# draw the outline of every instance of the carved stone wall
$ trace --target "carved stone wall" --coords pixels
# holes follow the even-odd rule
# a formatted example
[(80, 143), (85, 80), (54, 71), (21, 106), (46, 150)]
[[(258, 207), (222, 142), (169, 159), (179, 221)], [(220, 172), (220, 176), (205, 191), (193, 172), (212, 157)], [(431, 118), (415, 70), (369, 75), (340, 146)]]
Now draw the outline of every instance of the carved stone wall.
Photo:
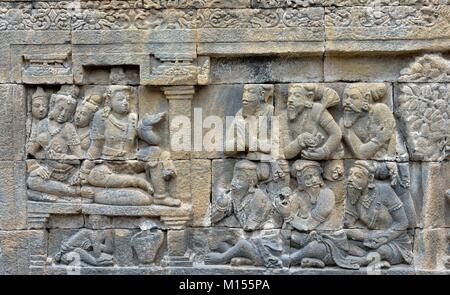
[(450, 3), (445, 0), (420, 1), (330, 0), (212, 0), (0, 1), (0, 274), (371, 274), (375, 272), (394, 274), (450, 273), (450, 118)]

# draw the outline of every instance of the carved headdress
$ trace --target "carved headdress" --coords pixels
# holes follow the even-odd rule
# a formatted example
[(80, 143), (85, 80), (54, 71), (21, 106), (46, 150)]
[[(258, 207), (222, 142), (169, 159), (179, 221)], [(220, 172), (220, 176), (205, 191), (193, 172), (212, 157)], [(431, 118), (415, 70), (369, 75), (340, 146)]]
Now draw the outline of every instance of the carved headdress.
[(104, 100), (103, 117), (108, 117), (110, 113), (111, 109), (111, 105), (110, 105), (112, 97), (117, 93), (123, 92), (127, 94), (130, 99), (133, 94), (134, 94), (133, 89), (132, 87), (126, 86), (113, 86), (109, 87), (104, 96)]
[(61, 94), (57, 93), (59, 94), (53, 94), (50, 99), (50, 110), (49, 117), (50, 119), (54, 118), (54, 116), (55, 106), (59, 103), (63, 101), (66, 102), (69, 107), (69, 111), (71, 114), (75, 110), (77, 103), (76, 99), (74, 99), (71, 95), (65, 94)]
[(338, 105), (340, 101), (340, 98), (336, 91), (321, 84), (315, 83), (294, 83), (289, 85), (289, 92), (299, 90), (303, 92), (309, 92), (313, 93), (313, 102), (320, 102), (325, 108), (329, 108)]
[(311, 167), (313, 167), (319, 169), (320, 173), (322, 173), (322, 168), (320, 164), (320, 163), (314, 161), (306, 160), (299, 160), (295, 161), (292, 167), (292, 176), (295, 178), (298, 172), (303, 172), (306, 168)]
[(44, 91), (42, 87), (37, 87), (36, 91), (33, 93), (32, 97), (32, 101), (36, 100), (37, 99), (43, 99), (48, 100), (49, 95)]
[(90, 111), (95, 112), (97, 111), (102, 102), (102, 98), (98, 95), (91, 95), (91, 96), (84, 97), (86, 98), (81, 102), (81, 106), (82, 105), (89, 109)]
[(368, 161), (362, 160), (358, 160), (357, 162), (356, 160), (353, 166), (353, 167), (357, 167), (361, 169), (368, 177), (373, 177), (376, 171), (374, 165)]
[(254, 88), (258, 89), (260, 96), (263, 99), (259, 102), (264, 103), (268, 103), (272, 100), (274, 93), (274, 85), (270, 84), (246, 84), (244, 87), (244, 89)]

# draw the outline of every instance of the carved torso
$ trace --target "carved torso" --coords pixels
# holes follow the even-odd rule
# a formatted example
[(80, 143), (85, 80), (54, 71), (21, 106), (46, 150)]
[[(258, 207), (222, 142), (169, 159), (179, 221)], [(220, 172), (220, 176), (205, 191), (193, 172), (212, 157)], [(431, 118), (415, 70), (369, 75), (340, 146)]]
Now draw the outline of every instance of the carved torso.
[(368, 196), (361, 196), (355, 207), (356, 213), (359, 219), (359, 221), (369, 229), (374, 230), (381, 230), (389, 228), (393, 222), (391, 212), (395, 210), (399, 210), (403, 205), (402, 203), (390, 186), (384, 183), (380, 183), (373, 189), (369, 190)]
[(75, 128), (73, 124), (68, 122), (66, 123), (60, 124), (47, 118), (39, 122), (39, 126), (37, 131), (37, 135), (35, 141), (42, 147), (46, 154), (47, 158), (59, 159), (64, 155), (69, 155), (71, 151), (69, 147), (80, 144), (79, 138)]
[(95, 115), (91, 138), (95, 140), (104, 140), (104, 143), (102, 151), (102, 158), (111, 160), (126, 159), (131, 159), (135, 158), (137, 133), (136, 129), (137, 123), (137, 114), (131, 113), (127, 116), (125, 120), (120, 120), (111, 113), (104, 118), (102, 110)]

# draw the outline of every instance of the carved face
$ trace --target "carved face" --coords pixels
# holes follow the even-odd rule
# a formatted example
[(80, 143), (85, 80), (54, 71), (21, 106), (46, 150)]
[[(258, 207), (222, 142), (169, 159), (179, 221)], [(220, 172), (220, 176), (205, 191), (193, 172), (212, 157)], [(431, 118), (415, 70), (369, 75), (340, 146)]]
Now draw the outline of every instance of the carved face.
[(84, 104), (80, 104), (76, 110), (75, 115), (74, 121), (76, 126), (81, 128), (86, 127), (87, 127), (92, 119), (94, 114), (94, 110), (88, 107)]
[(61, 124), (67, 122), (70, 118), (73, 112), (73, 107), (72, 105), (68, 103), (68, 101), (64, 99), (59, 99), (55, 104), (51, 112), (52, 112), (51, 115), (52, 119)]
[(125, 114), (129, 113), (130, 109), (130, 104), (129, 100), (130, 100), (129, 96), (124, 92), (120, 91), (121, 92), (117, 92), (112, 96), (111, 103), (111, 107), (114, 112), (120, 114)]
[(288, 115), (290, 120), (294, 120), (297, 116), (297, 115), (303, 111), (305, 107), (312, 107), (314, 95), (314, 92), (306, 91), (306, 89), (299, 87), (293, 87), (289, 89), (288, 103), (287, 101)]
[(350, 111), (359, 113), (363, 111), (363, 99), (362, 95), (357, 88), (349, 88), (345, 90), (344, 97), (344, 111)]
[(48, 101), (46, 98), (42, 97), (37, 97), (33, 99), (32, 104), (32, 113), (33, 117), (40, 120), (45, 118), (47, 116), (48, 110)]
[(233, 193), (237, 194), (242, 193), (247, 193), (252, 183), (256, 182), (256, 171), (245, 169), (235, 169), (230, 187), (230, 189)]
[(369, 178), (363, 170), (359, 167), (354, 167), (350, 170), (350, 174), (349, 174), (347, 186), (358, 190), (361, 191), (368, 187), (369, 182)]
[(304, 188), (320, 188), (323, 184), (323, 182), (320, 170), (316, 167), (308, 167), (303, 170), (304, 171), (299, 171), (297, 175), (298, 184), (304, 186)]
[(244, 88), (243, 99), (242, 97), (243, 111), (243, 115), (246, 116), (250, 116), (255, 115), (258, 109), (260, 102), (262, 99), (261, 95), (262, 95), (260, 87), (247, 85)]
[(356, 88), (347, 88), (344, 93), (344, 114), (343, 118), (345, 127), (349, 128), (357, 121), (363, 111), (363, 98), (361, 92)]

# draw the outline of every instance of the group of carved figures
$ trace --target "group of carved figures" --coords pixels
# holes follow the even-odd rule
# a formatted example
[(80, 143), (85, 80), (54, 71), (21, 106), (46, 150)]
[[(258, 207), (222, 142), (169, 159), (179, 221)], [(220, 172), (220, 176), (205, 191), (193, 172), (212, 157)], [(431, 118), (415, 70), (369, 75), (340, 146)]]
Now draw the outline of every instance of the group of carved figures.
[[(30, 132), (26, 150), (29, 157), (28, 166), (28, 195), (31, 200), (50, 202), (75, 200), (79, 196), (86, 202), (93, 202), (110, 205), (146, 205), (157, 204), (167, 206), (180, 206), (180, 201), (170, 196), (167, 183), (176, 176), (176, 171), (169, 152), (159, 148), (161, 139), (153, 128), (164, 119), (166, 113), (148, 114), (138, 121), (138, 115), (132, 108), (133, 88), (125, 86), (111, 86), (104, 95), (89, 95), (78, 101), (79, 89), (74, 86), (62, 86), (58, 92), (50, 95), (40, 87), (33, 93), (31, 101), (32, 119)], [(146, 145), (138, 150), (138, 140)]]
[[(342, 119), (337, 122), (329, 109), (340, 104), (341, 99), (336, 91), (321, 84), (290, 84), (288, 90), (287, 107), (278, 116), (280, 124), (280, 137), (268, 144), (256, 137), (257, 148), (251, 150), (248, 135), (251, 118), (265, 117), (270, 123), (275, 116), (273, 104), (274, 86), (265, 84), (244, 85), (242, 108), (235, 116), (234, 143), (241, 144), (245, 149), (225, 152), (225, 156), (241, 159), (235, 164), (231, 184), (213, 196), (211, 218), (212, 224), (219, 224), (228, 218), (234, 218), (245, 232), (237, 242), (224, 239), (204, 259), (205, 264), (251, 265), (273, 267), (300, 265), (304, 267), (336, 266), (348, 269), (357, 269), (371, 263), (375, 253), (379, 258), (382, 267), (413, 262), (411, 229), (416, 226), (416, 211), (409, 190), (410, 180), (407, 150), (397, 130), (394, 114), (385, 102), (388, 92), (384, 83), (353, 83), (344, 90)], [(76, 87), (63, 86), (59, 92), (49, 95), (39, 86), (32, 96), (32, 125), (27, 147), (29, 159), (28, 193), (31, 200), (53, 202), (75, 197), (108, 205), (152, 205), (180, 206), (179, 200), (172, 198), (168, 192), (168, 181), (177, 175), (169, 153), (159, 148), (160, 139), (154, 128), (164, 118), (164, 114), (146, 115), (140, 121), (131, 106), (133, 88), (121, 86), (111, 86), (105, 95), (89, 95), (77, 103), (78, 91)], [(87, 261), (92, 260), (78, 241), (98, 240), (90, 230), (79, 233), (64, 244), (56, 257), (57, 262), (67, 260), (67, 252), (80, 252)], [(88, 248), (103, 254), (89, 265), (112, 265), (108, 243), (100, 243), (100, 249)], [(338, 191), (342, 194), (344, 213), (337, 217)], [(349, 169), (344, 169), (344, 159), (353, 159), (345, 162)], [(146, 145), (137, 147), (138, 140)]]
[[(335, 90), (318, 84), (289, 84), (287, 108), (280, 116), (280, 151), (275, 155), (273, 146), (266, 149), (250, 150), (244, 138), (251, 117), (274, 116), (274, 107), (269, 103), (274, 90), (273, 85), (248, 85), (244, 86), (243, 107), (237, 114), (237, 142), (241, 140), (246, 149), (241, 149), (245, 159), (239, 160), (235, 165), (231, 184), (217, 193), (213, 198), (211, 221), (215, 224), (223, 225), (225, 220), (232, 218), (238, 222), (244, 231), (244, 236), (236, 242), (226, 237), (205, 258), (205, 264), (252, 265), (270, 267), (294, 266), (313, 267), (337, 266), (348, 269), (356, 269), (370, 264), (375, 256), (379, 258), (380, 266), (385, 268), (398, 264), (409, 264), (413, 263), (412, 238), (408, 230), (416, 226), (416, 214), (413, 201), (409, 192), (410, 176), (406, 149), (398, 151), (396, 123), (393, 113), (383, 101), (387, 95), (386, 85), (380, 83), (368, 84), (359, 83), (350, 85), (344, 90), (343, 117), (338, 123), (327, 109), (340, 103), (340, 98)], [(336, 218), (338, 203), (336, 190), (345, 196), (345, 213)], [(345, 148), (351, 154), (349, 164), (348, 175), (344, 175)]]

